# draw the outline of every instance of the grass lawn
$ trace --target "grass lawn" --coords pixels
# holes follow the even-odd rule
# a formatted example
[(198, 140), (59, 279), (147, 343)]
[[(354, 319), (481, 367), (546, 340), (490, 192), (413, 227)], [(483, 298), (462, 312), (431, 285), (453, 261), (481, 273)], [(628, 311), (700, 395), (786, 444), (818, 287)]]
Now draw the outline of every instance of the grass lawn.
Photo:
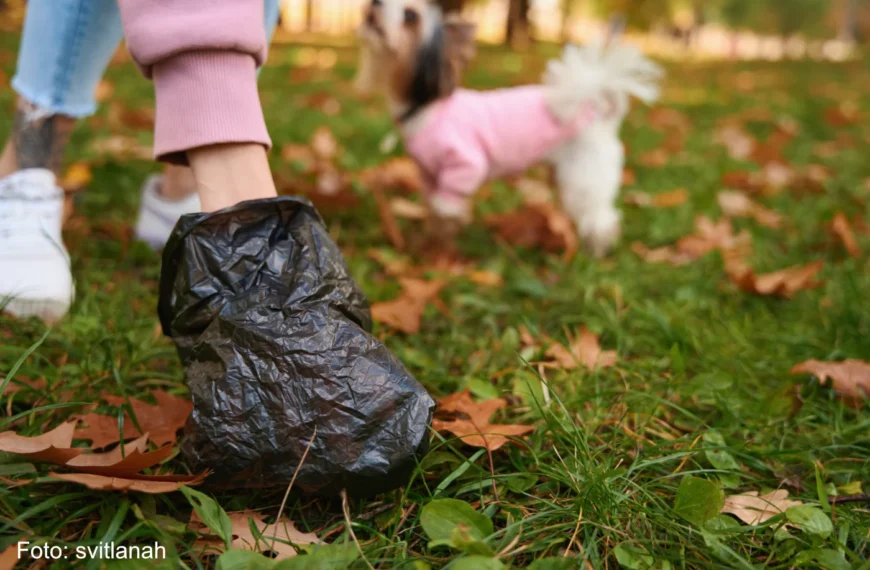
[[(406, 488), (371, 500), (350, 500), (351, 527), (363, 555), (351, 567), (484, 569), (508, 567), (561, 568), (870, 568), (870, 416), (807, 375), (790, 375), (791, 367), (806, 360), (870, 359), (870, 264), (849, 256), (828, 228), (837, 211), (852, 219), (862, 250), (870, 251), (867, 229), (870, 169), (870, 69), (860, 63), (716, 63), (671, 65), (661, 107), (678, 110), (686, 119), (683, 139), (660, 167), (644, 157), (674, 136), (674, 126), (656, 127), (646, 108), (635, 108), (623, 131), (635, 180), (625, 191), (657, 195), (684, 187), (690, 199), (672, 208), (625, 206), (624, 241), (608, 259), (572, 258), (512, 247), (477, 223), (467, 231), (460, 247), (477, 267), (502, 275), (503, 285), (487, 286), (454, 276), (439, 296), (444, 305), (427, 307), (419, 334), (401, 335), (379, 326), (377, 332), (436, 397), (470, 387), (477, 398), (505, 397), (510, 403), (496, 420), (537, 426), (524, 442), (488, 454), (447, 435), (433, 437), (432, 451)], [(44, 379), (51, 390), (1, 399), (0, 430), (39, 435), (66, 419), (93, 409), (113, 413), (100, 395), (145, 396), (155, 388), (184, 396), (183, 373), (170, 342), (158, 334), (155, 312), (160, 256), (129, 239), (140, 184), (156, 167), (147, 160), (118, 158), (99, 143), (119, 133), (148, 145), (151, 133), (116, 113), (149, 108), (152, 91), (129, 61), (116, 61), (106, 75), (115, 93), (97, 116), (81, 123), (73, 138), (68, 160), (90, 163), (94, 180), (79, 196), (66, 233), (78, 293), (71, 315), (49, 331), (39, 322), (0, 317), (0, 369), (5, 373), (47, 334), (20, 366), (15, 378)], [(158, 495), (94, 491), (49, 477), (49, 468), (15, 455), (0, 454), (0, 551), (19, 540), (65, 546), (161, 542), (173, 558), (162, 567), (208, 568), (216, 564), (192, 548), (196, 533), (185, 529), (192, 508), (181, 493)], [(713, 139), (721, 121), (736, 117), (758, 141), (785, 129), (794, 135), (781, 152), (798, 173), (812, 165), (829, 175), (817, 185), (796, 184), (753, 198), (785, 217), (777, 230), (740, 218), (733, 225), (753, 235), (752, 266), (762, 273), (822, 260), (821, 286), (786, 299), (745, 293), (729, 280), (717, 251), (680, 267), (643, 261), (629, 244), (667, 245), (692, 232), (695, 215), (721, 218), (717, 199), (725, 173), (758, 170), (756, 163), (734, 159)], [(340, 167), (351, 173), (386, 161), (378, 145), (392, 128), (381, 102), (356, 98), (351, 89), (355, 55), (350, 47), (316, 53), (324, 68), (301, 67), (313, 57), (309, 47), (277, 45), (261, 75), (262, 99), (276, 150), (289, 143), (307, 143), (317, 127), (328, 124), (343, 148)], [(326, 213), (327, 223), (372, 302), (395, 298), (400, 286), (370, 254), (392, 254), (371, 196), (359, 189), (361, 206)], [(544, 354), (524, 342), (521, 330), (563, 341), (583, 325), (600, 337), (603, 348), (618, 351), (616, 366), (604, 369), (545, 369), (546, 391), (534, 365)], [(485, 48), (468, 76), (468, 84), (486, 88), (533, 81), (554, 49), (542, 46), (536, 54), (518, 55)], [(292, 494), (284, 511), (298, 528), (335, 544), (353, 544), (339, 500)], [(722, 494), (784, 489), (808, 507), (752, 526), (717, 512)], [(469, 524), (442, 545), (432, 545), (420, 517), (427, 503), (458, 498), (487, 521), (443, 501)], [(274, 518), (285, 489), (214, 495), (226, 512), (255, 508)], [(16, 37), (0, 38), (0, 109), (11, 109)], [(488, 188), (477, 209), (480, 215), (517, 209), (522, 201), (517, 192), (500, 182)], [(866, 120), (833, 125), (830, 109), (844, 99), (858, 105)], [(275, 151), (272, 164), (285, 189), (300, 177)], [(84, 568), (134, 568), (131, 562), (89, 561)], [(329, 95), (340, 103), (339, 114), (323, 113)], [(187, 472), (181, 456), (166, 460), (178, 473)], [(12, 116), (2, 113), (0, 135), (8, 134)], [(539, 560), (567, 555), (571, 561)]]

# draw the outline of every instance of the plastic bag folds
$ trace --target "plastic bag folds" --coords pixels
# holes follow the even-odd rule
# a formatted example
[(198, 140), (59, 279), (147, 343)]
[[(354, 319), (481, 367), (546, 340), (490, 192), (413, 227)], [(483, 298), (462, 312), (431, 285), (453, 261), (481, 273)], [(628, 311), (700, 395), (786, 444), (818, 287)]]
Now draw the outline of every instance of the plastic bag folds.
[(194, 406), (181, 447), (194, 468), (214, 471), (206, 482), (216, 487), (250, 487), (287, 486), (299, 467), (295, 486), (305, 491), (329, 494), (345, 489), (353, 495), (371, 495), (403, 485), (427, 449), (434, 401), (403, 365), (371, 332), (370, 308), (318, 213), (305, 199), (279, 198), (247, 202), (215, 213), (183, 216), (164, 250), (160, 290), (159, 313), (164, 332), (173, 339), (186, 370), (186, 380)]

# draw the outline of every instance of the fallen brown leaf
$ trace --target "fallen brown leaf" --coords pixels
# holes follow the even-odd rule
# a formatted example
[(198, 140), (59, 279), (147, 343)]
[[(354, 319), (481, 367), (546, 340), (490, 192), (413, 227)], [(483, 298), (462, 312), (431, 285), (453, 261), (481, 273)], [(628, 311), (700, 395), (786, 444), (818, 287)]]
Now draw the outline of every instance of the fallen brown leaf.
[(767, 227), (775, 229), (781, 227), (784, 218), (778, 213), (759, 204), (740, 192), (728, 191), (721, 191), (717, 197), (717, 201), (725, 216), (730, 217), (750, 217), (756, 220), (760, 224)]
[(795, 266), (775, 272), (759, 275), (749, 266), (734, 264), (730, 266), (726, 265), (726, 269), (733, 282), (745, 291), (761, 295), (774, 295), (789, 298), (799, 291), (818, 287), (821, 283), (813, 279), (823, 267), (823, 261), (818, 261), (805, 266)]
[(428, 281), (421, 279), (405, 277), (400, 279), (402, 291), (399, 297), (392, 301), (374, 303), (371, 308), (372, 317), (377, 321), (407, 334), (415, 334), (419, 332), (421, 326), (422, 316), (428, 303), (436, 299), (439, 293), (446, 283), (441, 280)]
[(838, 212), (835, 216), (832, 223), (832, 229), (842, 243), (844, 247), (851, 257), (856, 258), (861, 257), (862, 253), (861, 249), (856, 240), (854, 233), (847, 217), (843, 212)]
[(91, 440), (91, 448), (98, 449), (120, 441), (125, 441), (142, 435), (140, 431), (134, 426), (131, 419), (125, 413), (123, 428), (123, 436), (119, 430), (119, 422), (117, 417), (93, 413), (88, 413), (80, 418), (81, 422), (86, 425), (77, 429), (74, 438)]
[(159, 494), (173, 492), (179, 490), (181, 486), (192, 486), (200, 484), (206, 477), (207, 473), (191, 476), (155, 476), (139, 475), (135, 478), (128, 477), (123, 478), (84, 473), (62, 473), (50, 472), (49, 475), (54, 478), (83, 485), (93, 490), (104, 491), (133, 491), (151, 494)]
[(518, 437), (534, 431), (534, 426), (511, 424), (492, 424), (488, 421), (494, 413), (507, 406), (507, 402), (500, 398), (487, 400), (479, 403), (473, 401), (469, 389), (440, 399), (436, 414), (443, 417), (433, 419), (432, 428), (438, 431), (447, 431), (458, 437), (467, 445), (484, 448), (490, 451), (495, 451), (509, 442), (511, 437)]
[(105, 79), (101, 79), (98, 84), (94, 94), (97, 103), (104, 103), (110, 100), (114, 93), (115, 89), (114, 84)]
[(61, 187), (67, 192), (74, 192), (79, 191), (87, 186), (92, 180), (93, 176), (89, 164), (84, 162), (76, 162), (68, 167), (61, 182)]
[(666, 246), (655, 248), (650, 248), (640, 242), (632, 242), (631, 247), (632, 251), (642, 259), (649, 263), (668, 263), (674, 266), (683, 266), (693, 261), (695, 257), (680, 252), (672, 246)]
[(633, 192), (626, 195), (625, 202), (627, 204), (642, 207), (665, 208), (671, 208), (679, 206), (685, 203), (689, 197), (689, 193), (684, 189), (679, 189), (654, 195), (644, 192)]
[(850, 101), (846, 101), (834, 106), (830, 107), (824, 111), (824, 120), (831, 126), (837, 128), (845, 127), (857, 124), (861, 121), (861, 117), (859, 109), (857, 105)]
[(758, 525), (783, 512), (790, 507), (804, 504), (800, 501), (788, 499), (789, 494), (787, 490), (781, 489), (759, 496), (758, 492), (754, 491), (726, 497), (724, 505), (720, 512), (724, 514), (732, 514), (745, 523), (752, 526)]
[(19, 562), (17, 540), (0, 553), (0, 570), (13, 570)]
[(398, 218), (413, 220), (425, 220), (428, 216), (428, 210), (425, 205), (402, 197), (391, 198), (389, 202), (392, 213)]
[(113, 477), (134, 477), (141, 471), (152, 467), (169, 458), (174, 451), (173, 445), (167, 445), (152, 452), (147, 452), (147, 443), (148, 435), (128, 443), (119, 445), (116, 449), (105, 453), (82, 454), (67, 462), (65, 466), (75, 469), (81, 472)]
[(639, 158), (639, 162), (644, 166), (651, 168), (659, 168), (667, 165), (670, 160), (670, 153), (664, 148), (657, 148), (643, 153)]
[(296, 165), (306, 174), (311, 174), (315, 172), (316, 158), (312, 149), (306, 145), (287, 143), (281, 149), (281, 157), (283, 161)]
[(727, 250), (744, 247), (750, 242), (751, 238), (749, 234), (744, 232), (735, 236), (730, 220), (724, 219), (714, 222), (705, 216), (698, 216), (695, 220), (695, 233), (681, 238), (677, 243), (676, 247), (679, 252), (694, 259), (698, 259), (715, 250)]
[(568, 216), (553, 204), (548, 202), (526, 203), (521, 210), (506, 213), (490, 215), (484, 220), (485, 224), (503, 240), (516, 247), (537, 248), (550, 252), (563, 251), (566, 258), (572, 257), (578, 251), (579, 243), (573, 223)]
[(826, 362), (815, 360), (809, 360), (792, 367), (791, 374), (807, 373), (816, 376), (823, 385), (830, 379), (834, 391), (850, 400), (856, 402), (870, 398), (870, 363), (854, 359), (850, 359), (842, 362)]
[(321, 161), (332, 162), (338, 155), (340, 151), (340, 147), (338, 142), (330, 128), (326, 126), (321, 126), (314, 133), (311, 140), (311, 148), (316, 158)]
[(359, 176), (361, 182), (366, 188), (376, 184), (385, 190), (394, 191), (410, 194), (417, 194), (422, 192), (424, 188), (423, 176), (418, 166), (413, 160), (406, 157), (400, 157), (391, 159), (380, 165), (362, 171)]
[[(303, 533), (297, 529), (292, 521), (283, 515), (280, 522), (269, 524), (265, 523), (263, 515), (254, 511), (246, 510), (242, 512), (233, 512), (227, 513), (232, 525), (232, 535), (231, 548), (266, 553), (270, 552), (274, 554), (275, 559), (286, 559), (296, 556), (297, 552), (291, 544), (301, 545), (324, 544), (314, 533)], [(199, 548), (203, 551), (223, 552), (226, 548), (224, 543), (221, 539), (204, 537), (197, 540), (194, 544), (194, 548)], [(191, 515), (191, 519), (188, 528), (200, 533), (207, 533), (208, 529), (194, 511)], [(259, 532), (259, 536), (255, 535), (250, 528), (252, 522)]]
[[(135, 398), (130, 398), (130, 404), (139, 426), (149, 435), (149, 440), (159, 446), (176, 442), (176, 432), (183, 428), (186, 420), (193, 408), (193, 404), (189, 400), (177, 397), (161, 390), (156, 390), (151, 393), (157, 401), (156, 406)], [(143, 435), (125, 412), (123, 437), (119, 432), (117, 418), (90, 413), (81, 419), (88, 424), (87, 428), (77, 430), (75, 437), (81, 439), (88, 439), (92, 441), (91, 447), (98, 448), (123, 440)], [(102, 397), (107, 403), (121, 407), (127, 402), (124, 398), (110, 395)]]
[(64, 423), (47, 433), (34, 437), (21, 436), (11, 431), (0, 433), (0, 451), (17, 454), (34, 460), (60, 464), (64, 464), (83, 453), (86, 449), (80, 448), (71, 448), (74, 433), (77, 421)]
[(504, 285), (503, 277), (499, 274), (492, 271), (484, 270), (475, 270), (468, 273), (468, 279), (472, 282), (478, 285), (490, 287), (500, 287)]
[(597, 336), (584, 327), (576, 338), (570, 339), (567, 346), (559, 343), (552, 344), (546, 351), (546, 356), (554, 359), (561, 368), (571, 370), (576, 369), (582, 366), (591, 370), (611, 367), (616, 364), (617, 356), (617, 351), (603, 351)]
[(714, 140), (726, 148), (730, 157), (736, 160), (745, 160), (751, 156), (757, 144), (754, 138), (747, 133), (739, 124), (727, 123), (717, 129), (714, 133)]

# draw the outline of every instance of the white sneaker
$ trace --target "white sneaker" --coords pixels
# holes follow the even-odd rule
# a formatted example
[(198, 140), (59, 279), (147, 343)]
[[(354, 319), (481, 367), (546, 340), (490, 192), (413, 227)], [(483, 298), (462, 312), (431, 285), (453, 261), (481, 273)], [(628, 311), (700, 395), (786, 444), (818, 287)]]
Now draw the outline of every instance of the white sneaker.
[(179, 200), (169, 200), (161, 196), (159, 191), (163, 181), (162, 175), (154, 175), (147, 180), (142, 190), (138, 219), (135, 228), (136, 238), (147, 243), (156, 250), (164, 247), (180, 217), (186, 214), (201, 212), (199, 196), (195, 193), (186, 198)]
[(61, 234), (64, 194), (57, 186), (54, 173), (43, 169), (28, 169), (0, 179), (0, 310), (22, 318), (36, 316), (49, 323), (57, 321), (68, 312), (74, 293), (69, 256), (63, 244)]

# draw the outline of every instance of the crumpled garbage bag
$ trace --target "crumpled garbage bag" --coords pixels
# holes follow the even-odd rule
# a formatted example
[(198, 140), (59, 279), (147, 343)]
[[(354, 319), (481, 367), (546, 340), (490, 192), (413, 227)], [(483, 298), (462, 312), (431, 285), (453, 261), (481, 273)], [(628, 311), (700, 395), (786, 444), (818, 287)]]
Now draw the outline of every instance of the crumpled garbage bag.
[(287, 486), (314, 436), (293, 488), (330, 495), (343, 489), (354, 495), (371, 495), (403, 485), (428, 447), (430, 425), (435, 404), (426, 391), (385, 346), (370, 334), (371, 320), (369, 306), (317, 211), (307, 200), (286, 197), (248, 202), (214, 213), (183, 216), (164, 250), (160, 289), (159, 314), (164, 333), (171, 337), (186, 368), (186, 379), (194, 406), (186, 427), (182, 450), (196, 469), (208, 468), (214, 473), (206, 482), (220, 488)]

